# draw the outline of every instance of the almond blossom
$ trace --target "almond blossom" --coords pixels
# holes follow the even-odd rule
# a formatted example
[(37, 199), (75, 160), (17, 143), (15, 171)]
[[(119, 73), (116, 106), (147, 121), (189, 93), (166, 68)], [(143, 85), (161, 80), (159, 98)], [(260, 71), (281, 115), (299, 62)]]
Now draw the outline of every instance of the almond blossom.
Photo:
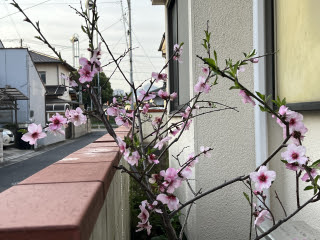
[(208, 158), (212, 157), (211, 156), (211, 154), (210, 151), (209, 153), (210, 149), (211, 148), (202, 146), (200, 148), (200, 152), (203, 153), (204, 153), (204, 155)]
[(294, 144), (289, 144), (287, 148), (287, 151), (284, 152), (280, 155), (289, 163), (294, 163), (296, 162), (302, 165), (306, 163), (308, 159), (309, 158), (305, 157), (306, 150), (304, 146), (297, 146)]
[(157, 143), (153, 148), (159, 148), (157, 149), (161, 150), (164, 144), (169, 141), (172, 137), (166, 137), (164, 138)]
[[(303, 181), (307, 181), (310, 180), (310, 177), (308, 173), (307, 172), (302, 176), (301, 180)], [(313, 177), (311, 178), (315, 178), (318, 174), (316, 169), (312, 169), (310, 172), (310, 175)]]
[(250, 173), (250, 178), (254, 183), (255, 181), (255, 186), (256, 190), (261, 191), (264, 189), (268, 189), (271, 185), (272, 181), (274, 181), (276, 177), (276, 172), (274, 171), (268, 171), (267, 167), (265, 166), (261, 166), (258, 171), (259, 172), (254, 172)]
[(126, 149), (126, 143), (119, 137), (117, 137), (117, 139), (121, 154), (122, 153), (124, 153)]
[(156, 155), (155, 154), (151, 154), (149, 155), (148, 156), (148, 162), (150, 163), (159, 164), (159, 160), (158, 160)]
[(253, 106), (255, 106), (255, 103), (252, 99), (246, 92), (245, 90), (240, 90), (239, 93), (240, 96), (242, 96), (242, 100), (244, 104), (248, 103), (252, 103)]
[(126, 151), (125, 152), (123, 156), (126, 161), (131, 165), (133, 166), (134, 165), (138, 166), (139, 160), (141, 158), (139, 152), (137, 151), (131, 152), (128, 150)]
[(147, 230), (147, 234), (150, 235), (151, 231), (152, 225), (150, 225), (149, 221), (145, 223), (138, 222), (138, 223), (137, 227), (140, 228), (135, 231), (138, 232), (143, 230)]
[(187, 161), (186, 161), (188, 165), (188, 166), (193, 167), (194, 167), (195, 164), (198, 163), (199, 159), (198, 161), (198, 157), (195, 158), (195, 153), (193, 152), (194, 153), (190, 153), (187, 158)]
[(146, 101), (150, 100), (156, 97), (156, 95), (152, 93), (148, 92), (148, 93), (144, 90), (143, 89), (139, 91), (139, 93), (138, 100), (141, 101), (143, 100)]
[(83, 115), (83, 112), (81, 108), (79, 107), (78, 106), (75, 110), (71, 110), (67, 109), (65, 113), (65, 115), (68, 120), (68, 122), (72, 122), (75, 126), (79, 126), (86, 123), (87, 119), (85, 115)]
[(91, 70), (91, 65), (87, 64), (88, 65), (81, 66), (83, 67), (79, 69), (78, 72), (80, 75), (79, 82), (81, 83), (90, 82), (92, 81), (94, 76), (98, 71), (94, 68)]
[(271, 219), (271, 216), (269, 211), (267, 210), (262, 210), (256, 218), (254, 223), (257, 227), (258, 226), (263, 222), (264, 222), (266, 218)]
[(200, 76), (197, 83), (194, 87), (194, 91), (197, 93), (201, 92), (208, 93), (211, 89), (210, 85), (207, 82), (207, 81), (206, 77)]
[(182, 49), (183, 51), (183, 47), (178, 44), (175, 44), (174, 47), (174, 49), (173, 47), (175, 54), (174, 52), (173, 60), (175, 60), (179, 62), (180, 63), (182, 63), (181, 59), (180, 59), (183, 52)]
[(151, 106), (147, 103), (145, 104), (144, 104), (142, 112), (145, 114), (149, 112), (148, 111), (150, 107)]
[(43, 138), (47, 136), (42, 130), (41, 124), (37, 125), (34, 123), (33, 123), (28, 126), (28, 132), (24, 134), (21, 138), (23, 141), (28, 142), (29, 142), (30, 145), (32, 145), (36, 144), (37, 140)]
[(179, 200), (176, 196), (172, 195), (167, 195), (162, 193), (158, 195), (156, 199), (159, 201), (160, 201), (164, 204), (168, 204), (167, 205), (170, 211), (177, 210), (179, 206)]
[(259, 58), (253, 58), (249, 59), (252, 63), (258, 63), (259, 62)]
[(48, 120), (52, 122), (49, 124), (49, 129), (53, 131), (59, 129), (65, 124), (67, 123), (67, 119), (63, 117), (63, 116), (58, 113), (57, 113), (54, 115), (50, 118), (48, 118), (50, 119)]
[(161, 80), (166, 81), (167, 79), (167, 74), (165, 73), (160, 73), (152, 72), (152, 78), (154, 78), (156, 83)]
[(142, 224), (145, 224), (149, 219), (149, 213), (146, 208), (147, 200), (145, 200), (141, 202), (141, 206), (140, 204), (139, 207), (141, 211), (141, 212), (138, 216), (138, 217), (141, 221)]
[(201, 68), (202, 72), (204, 73), (206, 77), (209, 75), (209, 71), (210, 72), (208, 67), (205, 66)]

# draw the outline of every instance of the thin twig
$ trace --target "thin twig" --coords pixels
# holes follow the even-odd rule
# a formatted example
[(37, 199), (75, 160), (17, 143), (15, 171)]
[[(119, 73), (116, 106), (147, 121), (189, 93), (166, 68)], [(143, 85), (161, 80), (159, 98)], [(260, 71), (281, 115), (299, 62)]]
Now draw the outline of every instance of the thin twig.
[[(287, 214), (285, 209), (282, 203), (282, 202), (279, 197), (276, 190), (275, 189), (276, 198), (279, 202), (284, 212), (285, 216), (286, 218), (287, 216)], [(300, 205), (300, 203), (298, 207), (299, 209)]]

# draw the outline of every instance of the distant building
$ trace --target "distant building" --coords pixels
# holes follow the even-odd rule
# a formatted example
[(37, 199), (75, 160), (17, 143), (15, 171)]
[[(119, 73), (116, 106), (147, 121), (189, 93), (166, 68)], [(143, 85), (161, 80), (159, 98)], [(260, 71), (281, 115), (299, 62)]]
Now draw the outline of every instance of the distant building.
[(117, 89), (113, 90), (113, 96), (118, 96), (125, 95), (125, 94), (124, 90), (120, 89)]
[(69, 82), (65, 80), (65, 77), (69, 76), (69, 73), (77, 70), (67, 63), (63, 63), (57, 58), (33, 51), (30, 52), (31, 57), (39, 73), (39, 75), (46, 89), (46, 104), (47, 120), (54, 114), (57, 112), (63, 114), (67, 108), (73, 108), (79, 105), (78, 104), (75, 90), (69, 87)]
[[(33, 122), (40, 124), (44, 127), (46, 122), (45, 119), (45, 87), (40, 78), (36, 68), (28, 51), (28, 49), (20, 48), (0, 48), (0, 99), (7, 98), (6, 107), (0, 110), (0, 123), (16, 123), (20, 126)], [(14, 99), (17, 94), (21, 95), (18, 99)], [(17, 109), (17, 113), (15, 115), (15, 105)], [(1, 104), (2, 108), (5, 105)], [(18, 100), (23, 99), (25, 100)]]

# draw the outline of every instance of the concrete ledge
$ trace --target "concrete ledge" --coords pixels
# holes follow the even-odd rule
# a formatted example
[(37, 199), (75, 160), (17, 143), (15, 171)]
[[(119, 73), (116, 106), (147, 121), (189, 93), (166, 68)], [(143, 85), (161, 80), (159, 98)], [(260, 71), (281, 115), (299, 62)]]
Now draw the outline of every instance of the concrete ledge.
[[(0, 240), (87, 240), (90, 238), (101, 209), (105, 202), (106, 196), (115, 173), (113, 166), (118, 164), (121, 156), (118, 148), (115, 142), (111, 140), (109, 135), (104, 135), (98, 143), (97, 141), (71, 154), (65, 158), (46, 168), (26, 179), (15, 186), (7, 190), (0, 194)], [(129, 130), (123, 127), (116, 129), (116, 132), (124, 136), (128, 134)]]

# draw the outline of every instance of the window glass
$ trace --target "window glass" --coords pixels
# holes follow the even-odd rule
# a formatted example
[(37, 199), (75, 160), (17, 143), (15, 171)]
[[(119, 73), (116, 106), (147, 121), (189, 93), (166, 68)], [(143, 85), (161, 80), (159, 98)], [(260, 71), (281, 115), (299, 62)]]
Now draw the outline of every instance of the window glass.
[(276, 35), (276, 48), (278, 51), (276, 55), (276, 65), (277, 89), (278, 93), (282, 98), (286, 97), (288, 103), (296, 103), (320, 101), (319, 69), (320, 55), (320, 27), (319, 29), (320, 16), (319, 12), (320, 6), (320, 0), (276, 0), (275, 5)]
[(40, 71), (39, 74), (40, 78), (45, 85), (46, 83), (46, 72)]

